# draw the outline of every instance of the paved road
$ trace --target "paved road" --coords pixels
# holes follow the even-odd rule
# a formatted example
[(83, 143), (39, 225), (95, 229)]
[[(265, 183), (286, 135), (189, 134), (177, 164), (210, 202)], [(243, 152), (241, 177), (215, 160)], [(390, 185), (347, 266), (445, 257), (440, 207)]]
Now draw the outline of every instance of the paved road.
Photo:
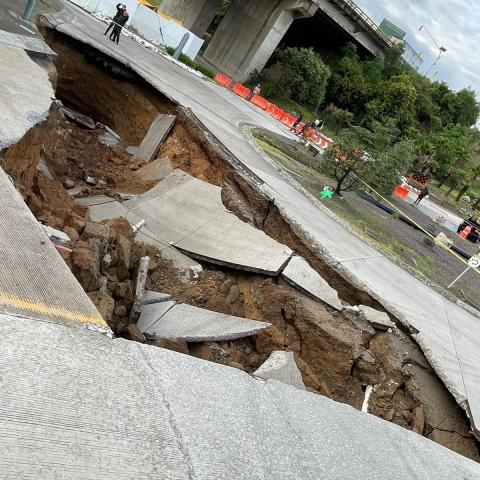
[(107, 54), (132, 68), (160, 91), (173, 100), (191, 109), (216, 138), (220, 140), (235, 157), (265, 182), (264, 189), (268, 191), (285, 217), (302, 236), (309, 238), (316, 249), (326, 259), (338, 262), (338, 269), (355, 284), (367, 291), (390, 311), (404, 322), (413, 326), (420, 332), (416, 338), (436, 371), (459, 402), (463, 402), (467, 397), (473, 419), (480, 425), (480, 384), (478, 370), (480, 362), (480, 319), (437, 293), (348, 231), (328, 213), (290, 183), (246, 140), (241, 128), (243, 124), (259, 125), (284, 135), (289, 135), (281, 124), (229, 92), (209, 82), (187, 73), (182, 69), (125, 37), (117, 47), (103, 36), (104, 24), (76, 7), (66, 3), (66, 8), (75, 14), (63, 17), (69, 19), (66, 23), (58, 16), (58, 30)]
[[(429, 217), (432, 218), (440, 214), (445, 216), (446, 220), (444, 227), (456, 233), (459, 225), (463, 222), (462, 218), (443, 208), (430, 200), (425, 198), (420, 203), (417, 207), (419, 210)], [(406, 201), (411, 205), (416, 201), (417, 195), (410, 191)]]

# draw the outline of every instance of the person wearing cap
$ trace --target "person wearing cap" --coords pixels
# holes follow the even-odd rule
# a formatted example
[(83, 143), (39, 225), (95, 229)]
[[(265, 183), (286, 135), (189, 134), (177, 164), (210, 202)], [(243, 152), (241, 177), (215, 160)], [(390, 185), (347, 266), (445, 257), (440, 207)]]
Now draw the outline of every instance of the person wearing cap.
[(112, 22), (109, 25), (107, 29), (104, 34), (105, 36), (110, 30), (110, 29), (114, 28), (115, 24), (116, 24), (118, 19), (122, 16), (123, 12), (126, 11), (126, 5), (120, 3), (116, 5), (117, 12), (113, 18)]

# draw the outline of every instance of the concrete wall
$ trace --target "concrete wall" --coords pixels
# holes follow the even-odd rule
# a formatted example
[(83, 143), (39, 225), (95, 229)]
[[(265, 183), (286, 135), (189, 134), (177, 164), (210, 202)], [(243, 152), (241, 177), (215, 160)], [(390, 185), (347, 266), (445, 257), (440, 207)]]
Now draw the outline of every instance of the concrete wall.
[(222, 4), (222, 0), (163, 0), (160, 7), (161, 12), (174, 18), (180, 21), (184, 27), (188, 29), (201, 38), (205, 34), (208, 28)]
[(157, 42), (164, 45), (175, 48), (179, 45), (185, 33), (189, 33), (190, 37), (182, 51), (191, 58), (195, 59), (204, 41), (195, 35), (184, 27), (175, 22), (162, 17), (158, 15), (150, 9), (142, 5), (139, 5), (130, 21), (130, 27), (133, 28), (148, 40)]
[(255, 70), (261, 71), (294, 19), (307, 14), (312, 14), (317, 10), (310, 1), (296, 0), (233, 0), (232, 4), (203, 55), (204, 58), (218, 70), (233, 77), (239, 81), (245, 81)]

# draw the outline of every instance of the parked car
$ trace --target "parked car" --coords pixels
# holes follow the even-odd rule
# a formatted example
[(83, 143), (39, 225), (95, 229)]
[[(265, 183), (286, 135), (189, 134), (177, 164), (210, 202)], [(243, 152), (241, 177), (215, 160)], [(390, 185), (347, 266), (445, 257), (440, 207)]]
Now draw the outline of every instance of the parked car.
[(470, 242), (476, 243), (480, 241), (480, 217), (474, 218), (476, 217), (470, 217), (461, 223), (457, 229), (457, 233), (459, 233), (465, 229), (469, 224), (472, 228), (470, 232), (467, 237), (467, 240), (472, 241)]

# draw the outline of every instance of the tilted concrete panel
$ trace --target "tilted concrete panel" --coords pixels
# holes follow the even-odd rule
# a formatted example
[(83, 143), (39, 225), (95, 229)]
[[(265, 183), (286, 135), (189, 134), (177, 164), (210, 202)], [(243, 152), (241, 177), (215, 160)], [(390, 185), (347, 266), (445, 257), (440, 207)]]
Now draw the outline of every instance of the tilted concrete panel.
[(81, 326), (88, 326), (108, 330), (107, 325), (69, 269), (51, 242), (44, 229), (35, 218), (6, 174), (0, 168), (0, 196), (2, 203), (0, 209), (0, 312), (16, 315), (27, 315), (43, 321), (51, 321)]
[[(270, 324), (216, 312), (185, 304), (170, 305), (174, 302), (163, 302), (163, 303), (144, 306), (138, 325), (143, 334), (150, 337), (180, 340), (188, 342), (217, 341), (232, 340), (255, 335), (271, 325)], [(159, 319), (151, 323), (154, 318)]]

